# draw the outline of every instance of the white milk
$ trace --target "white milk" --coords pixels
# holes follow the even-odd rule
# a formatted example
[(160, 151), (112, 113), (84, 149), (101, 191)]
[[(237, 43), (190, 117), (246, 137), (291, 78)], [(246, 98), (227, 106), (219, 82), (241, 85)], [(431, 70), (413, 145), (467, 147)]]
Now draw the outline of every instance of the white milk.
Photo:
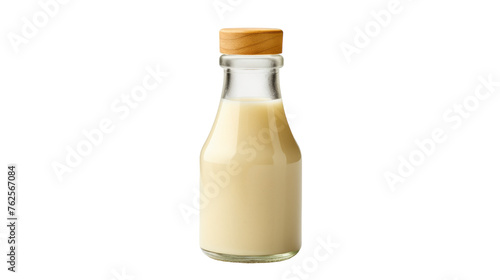
[(301, 153), (287, 123), (281, 99), (233, 100), (222, 99), (214, 125), (201, 153), (201, 175), (200, 244), (202, 249), (221, 254), (245, 256), (254, 255), (272, 255), (299, 251), (301, 244)]

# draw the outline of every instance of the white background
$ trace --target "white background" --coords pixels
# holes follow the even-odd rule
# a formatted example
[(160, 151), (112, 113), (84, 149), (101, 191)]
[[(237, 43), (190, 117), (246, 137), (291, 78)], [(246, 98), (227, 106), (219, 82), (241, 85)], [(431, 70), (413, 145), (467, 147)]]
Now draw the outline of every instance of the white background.
[[(370, 41), (347, 60), (340, 47), (342, 42), (355, 46), (356, 27), (362, 30), (374, 20), (372, 13), (387, 10), (390, 0), (326, 1), (229, 1), (234, 6), (219, 17), (211, 1), (123, 1), (69, 0), (34, 35), (16, 48), (10, 41), (13, 33), (21, 37), (25, 17), (33, 23), (33, 16), (43, 10), (36, 0), (0, 2), (0, 151), (1, 181), (6, 181), (6, 164), (17, 163), (19, 171), (18, 274), (8, 272), (5, 261), (7, 231), (5, 218), (0, 219), (1, 279), (303, 279), (323, 279), (446, 280), (500, 279), (500, 176), (500, 109), (500, 87), (488, 98), (481, 101), (457, 129), (442, 117), (447, 110), (473, 95), (481, 76), (500, 81), (499, 4), (492, 0), (458, 1), (400, 0), (399, 10), (379, 32), (374, 28)], [(289, 261), (267, 264), (237, 264), (215, 261), (202, 254), (198, 242), (198, 216), (181, 214), (180, 208), (192, 207), (198, 185), (198, 155), (214, 120), (222, 85), (222, 70), (218, 64), (218, 29), (225, 27), (275, 27), (283, 29), (285, 66), (281, 72), (281, 84), (286, 113), (303, 156), (303, 244), (301, 252)], [(64, 164), (67, 150), (85, 139), (81, 131), (96, 129), (106, 117), (114, 123), (114, 130), (59, 182), (52, 166), (55, 161)], [(417, 147), (414, 140), (428, 138), (436, 127), (444, 130), (447, 138), (402, 182), (391, 189), (384, 178), (384, 172), (398, 173), (399, 157), (407, 158)], [(158, 66), (171, 74), (123, 119), (110, 107), (122, 94), (127, 95), (148, 75), (146, 68)], [(320, 238), (333, 240), (340, 245), (325, 261), (313, 259)], [(6, 187), (1, 189), (0, 217), (6, 217)], [(291, 272), (293, 267), (309, 271), (301, 276)]]

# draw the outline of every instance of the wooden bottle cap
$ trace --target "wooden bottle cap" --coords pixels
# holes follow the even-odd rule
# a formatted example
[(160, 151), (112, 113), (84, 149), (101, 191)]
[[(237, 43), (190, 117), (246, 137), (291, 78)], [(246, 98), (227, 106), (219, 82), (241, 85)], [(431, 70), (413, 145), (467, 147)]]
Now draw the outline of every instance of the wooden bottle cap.
[(220, 30), (219, 34), (220, 38), (220, 52), (224, 54), (245, 55), (254, 55), (277, 54), (283, 53), (282, 52), (283, 31), (281, 29), (267, 28), (225, 28)]

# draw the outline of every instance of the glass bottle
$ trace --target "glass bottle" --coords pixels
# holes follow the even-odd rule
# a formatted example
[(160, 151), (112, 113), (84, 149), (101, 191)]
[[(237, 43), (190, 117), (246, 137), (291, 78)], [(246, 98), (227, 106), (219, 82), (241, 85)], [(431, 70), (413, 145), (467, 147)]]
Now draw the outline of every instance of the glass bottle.
[(288, 125), (283, 108), (279, 84), (279, 70), (283, 65), (283, 59), (281, 55), (282, 31), (278, 29), (255, 29), (240, 28), (220, 30), (221, 50), (220, 64), (224, 71), (224, 82), (222, 96), (214, 124), (201, 152), (200, 164), (200, 244), (202, 251), (210, 257), (219, 260), (237, 262), (269, 262), (285, 260), (292, 257), (299, 251), (301, 244), (301, 153)]

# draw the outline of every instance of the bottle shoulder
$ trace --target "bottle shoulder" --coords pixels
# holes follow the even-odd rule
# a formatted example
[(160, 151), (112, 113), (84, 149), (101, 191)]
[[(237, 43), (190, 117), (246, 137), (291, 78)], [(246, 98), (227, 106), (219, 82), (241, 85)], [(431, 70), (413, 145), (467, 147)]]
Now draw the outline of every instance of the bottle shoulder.
[(218, 129), (215, 125), (213, 130), (205, 142), (201, 151), (200, 158), (203, 161), (216, 162), (227, 162), (231, 160), (242, 160), (246, 162), (265, 163), (271, 164), (276, 160), (286, 161), (288, 163), (293, 163), (301, 160), (301, 151), (288, 126), (279, 128), (275, 131), (270, 128), (263, 128), (255, 134), (237, 133), (231, 136), (229, 132), (219, 133)]
[(233, 158), (242, 158), (248, 161), (249, 159), (266, 162), (271, 162), (273, 158), (284, 158), (288, 162), (294, 162), (301, 159), (300, 150), (293, 136), (285, 116), (281, 99), (274, 100), (240, 101), (225, 100), (223, 99), (220, 104), (216, 119), (209, 135), (203, 147), (201, 155), (202, 160), (215, 160), (226, 161)]

